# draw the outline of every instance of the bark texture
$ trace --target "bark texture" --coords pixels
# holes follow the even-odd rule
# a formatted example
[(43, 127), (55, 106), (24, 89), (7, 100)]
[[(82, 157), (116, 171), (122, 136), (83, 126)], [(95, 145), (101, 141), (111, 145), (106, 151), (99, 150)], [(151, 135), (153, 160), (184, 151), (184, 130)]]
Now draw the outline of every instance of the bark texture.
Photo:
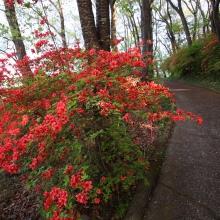
[[(152, 8), (153, 0), (142, 0), (141, 13), (141, 36), (143, 43), (142, 53), (145, 54), (149, 51), (152, 55), (153, 49), (153, 44), (148, 41), (149, 39), (152, 43), (153, 38), (152, 33)], [(149, 74), (149, 65), (147, 61), (146, 66), (146, 68), (143, 68), (142, 73), (143, 71), (142, 81), (146, 81), (147, 78), (146, 78)], [(143, 56), (144, 58), (145, 60), (145, 56)]]
[(186, 37), (186, 38), (188, 45), (191, 45), (192, 43), (192, 41), (188, 25), (184, 14), (182, 8), (181, 0), (178, 0), (178, 7), (174, 5), (172, 1), (171, 0), (167, 0), (170, 4), (173, 9), (178, 13), (181, 19), (181, 20), (184, 30)]
[(102, 49), (108, 51), (110, 51), (110, 28), (109, 7), (109, 0), (96, 0), (96, 23), (95, 25), (94, 17), (91, 0), (77, 0), (78, 9), (79, 13), (82, 31), (85, 45), (85, 48), (88, 50), (94, 48), (98, 50)]
[(154, 2), (151, 0), (142, 0), (141, 17), (141, 35), (143, 42), (143, 52), (152, 52), (153, 48), (152, 44), (147, 44), (146, 40), (152, 40), (152, 9), (151, 4)]
[(117, 11), (116, 6), (115, 4), (116, 0), (112, 0), (110, 1), (111, 15), (111, 40), (113, 40), (117, 39), (116, 30), (117, 15)]
[(109, 0), (96, 0), (96, 22), (98, 37), (101, 49), (105, 50), (106, 51), (110, 51), (110, 27), (109, 8)]
[(212, 7), (211, 18), (212, 29), (214, 33), (215, 33), (217, 38), (220, 44), (220, 26), (219, 11), (219, 6), (220, 0), (211, 0)]
[(18, 22), (16, 15), (15, 7), (13, 3), (10, 7), (9, 7), (5, 0), (4, 0), (5, 12), (6, 17), (9, 25), (11, 34), (12, 36), (12, 40), (14, 44), (16, 52), (16, 53), (18, 60), (22, 60), (25, 55), (26, 57), (26, 51), (25, 47), (21, 33)]
[(98, 36), (95, 24), (94, 17), (92, 9), (92, 5), (91, 0), (77, 0), (77, 2), (79, 13), (80, 20), (81, 24), (82, 32), (84, 40), (85, 48), (88, 50), (93, 48), (100, 49), (101, 49), (98, 38)]

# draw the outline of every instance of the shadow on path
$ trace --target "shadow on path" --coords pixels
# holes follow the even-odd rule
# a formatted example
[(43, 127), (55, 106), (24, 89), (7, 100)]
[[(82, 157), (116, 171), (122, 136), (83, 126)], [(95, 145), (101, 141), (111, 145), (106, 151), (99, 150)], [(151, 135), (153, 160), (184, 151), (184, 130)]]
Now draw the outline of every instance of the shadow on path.
[(180, 122), (175, 123), (174, 129), (168, 146), (166, 156), (157, 185), (155, 188), (145, 215), (144, 220), (215, 220), (220, 219), (220, 94), (198, 87), (180, 83), (166, 81), (165, 86), (170, 88), (170, 92), (175, 94), (175, 98), (178, 109), (189, 111), (203, 118), (203, 124), (199, 125), (192, 121)]

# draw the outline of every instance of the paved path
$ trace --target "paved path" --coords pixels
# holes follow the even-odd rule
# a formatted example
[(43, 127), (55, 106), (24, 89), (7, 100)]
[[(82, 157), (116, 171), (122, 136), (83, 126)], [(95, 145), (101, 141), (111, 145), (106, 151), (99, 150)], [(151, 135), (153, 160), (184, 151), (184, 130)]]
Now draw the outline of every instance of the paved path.
[(175, 82), (167, 82), (166, 80), (165, 85), (170, 88), (170, 92), (175, 93), (176, 104), (179, 109), (187, 110), (202, 117), (204, 121), (202, 125), (198, 125), (194, 122), (190, 121), (176, 123), (171, 137), (167, 151), (167, 156), (163, 165), (160, 177), (149, 204), (144, 220), (220, 220), (220, 95), (211, 91), (197, 87)]

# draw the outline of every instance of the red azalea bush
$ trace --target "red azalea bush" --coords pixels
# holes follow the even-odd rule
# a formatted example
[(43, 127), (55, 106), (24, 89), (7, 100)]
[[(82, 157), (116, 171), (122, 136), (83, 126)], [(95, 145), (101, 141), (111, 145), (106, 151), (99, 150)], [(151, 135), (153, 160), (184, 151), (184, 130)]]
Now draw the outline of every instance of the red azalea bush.
[(41, 49), (41, 55), (35, 58), (26, 57), (13, 65), (13, 72), (7, 68), (8, 59), (1, 59), (0, 74), (1, 84), (0, 93), (1, 97), (0, 110), (0, 168), (5, 170), (12, 174), (19, 172), (27, 174), (23, 176), (28, 182), (28, 187), (34, 187), (38, 191), (42, 192), (43, 209), (42, 214), (47, 219), (77, 219), (80, 215), (82, 208), (87, 204), (102, 204), (110, 202), (112, 193), (117, 189), (118, 196), (125, 191), (136, 181), (144, 178), (144, 172), (149, 167), (148, 158), (144, 158), (139, 145), (133, 142), (132, 138), (128, 131), (127, 123), (130, 123), (130, 113), (139, 115), (153, 122), (167, 117), (176, 120), (185, 120), (186, 116), (197, 119), (200, 124), (202, 119), (191, 114), (179, 110), (175, 114), (163, 110), (160, 104), (160, 100), (165, 97), (173, 101), (173, 97), (168, 93), (168, 89), (153, 82), (140, 82), (141, 73), (137, 69), (146, 65), (141, 59), (140, 51), (136, 48), (131, 49), (127, 52), (111, 52), (91, 50), (87, 51), (82, 50), (77, 43), (74, 48), (62, 48), (57, 50), (45, 41), (40, 40), (36, 45), (34, 52)]
[(204, 58), (201, 63), (201, 69), (202, 67), (204, 77), (211, 78), (212, 78), (216, 81), (220, 80), (219, 79), (220, 62), (219, 61), (220, 55), (219, 57), (220, 47), (218, 40), (215, 38), (217, 37), (212, 35), (208, 37), (207, 38), (202, 49), (202, 53), (204, 56)]

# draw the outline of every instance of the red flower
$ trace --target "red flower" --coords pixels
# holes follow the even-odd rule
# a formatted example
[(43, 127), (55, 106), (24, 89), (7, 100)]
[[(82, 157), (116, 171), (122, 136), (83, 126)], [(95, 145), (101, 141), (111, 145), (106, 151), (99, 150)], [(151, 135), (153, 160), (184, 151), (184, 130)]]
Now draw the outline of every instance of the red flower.
[(147, 44), (152, 44), (152, 43), (151, 39), (149, 39), (145, 42), (147, 42)]
[(141, 45), (143, 45), (143, 41), (139, 41), (138, 43), (139, 47)]
[(40, 47), (47, 44), (48, 42), (48, 40), (42, 40), (44, 39), (40, 40), (35, 44), (35, 47), (37, 50), (41, 48)]
[(77, 200), (76, 201), (80, 203), (86, 204), (88, 201), (88, 197), (86, 192), (84, 191), (81, 192), (83, 193), (80, 193), (75, 196)]
[(77, 111), (78, 114), (83, 114), (84, 112), (85, 111), (81, 108), (78, 108)]
[(85, 190), (86, 192), (92, 189), (93, 188), (92, 183), (92, 181), (85, 181), (87, 182), (82, 182), (81, 185)]
[(130, 121), (130, 117), (129, 113), (126, 113), (123, 117), (126, 122), (128, 123)]
[(54, 171), (53, 169), (49, 169), (49, 170), (45, 172), (42, 174), (41, 173), (41, 178), (45, 180), (49, 180), (52, 175)]
[(128, 176), (129, 175), (132, 175), (134, 173), (131, 171), (127, 171)]
[(100, 198), (95, 198), (94, 201), (95, 204), (99, 204), (100, 202)]
[(35, 170), (37, 163), (37, 159), (35, 157), (32, 161), (32, 163), (28, 166), (33, 170)]
[(68, 167), (65, 172), (66, 176), (67, 175), (71, 173), (72, 170), (73, 172), (73, 168), (74, 169), (72, 165), (68, 166)]
[(70, 184), (72, 188), (78, 187), (79, 184), (81, 180), (81, 177), (79, 175), (73, 174), (71, 177)]
[(43, 19), (41, 19), (40, 22), (41, 25), (45, 24), (45, 20)]
[(143, 162), (143, 159), (142, 158), (138, 158), (138, 162)]
[(175, 103), (175, 99), (173, 97), (170, 101), (173, 103)]
[(27, 180), (28, 176), (28, 174), (27, 174), (23, 176), (22, 175), (22, 180)]
[(154, 64), (153, 63), (153, 61), (151, 57), (148, 57), (147, 60), (150, 65)]
[(151, 165), (147, 163), (145, 166), (145, 168), (149, 168), (150, 166)]
[(101, 181), (105, 181), (106, 179), (106, 177), (102, 176), (101, 179)]
[(121, 176), (121, 180), (124, 181), (126, 178), (126, 176)]
[(42, 186), (37, 186), (36, 188), (35, 186), (35, 191), (40, 191), (42, 188)]
[(66, 204), (68, 196), (68, 195), (67, 191), (63, 189), (64, 190), (60, 191), (57, 205), (59, 209), (60, 208), (63, 206), (66, 206), (68, 204)]
[(112, 40), (112, 44), (115, 45), (119, 44), (123, 39), (121, 40), (117, 39), (113, 39), (115, 40)]
[(198, 124), (202, 124), (203, 123), (203, 119), (201, 117), (197, 117), (197, 120), (196, 120)]
[(101, 189), (97, 189), (96, 193), (99, 194), (103, 193), (102, 192), (102, 190)]

